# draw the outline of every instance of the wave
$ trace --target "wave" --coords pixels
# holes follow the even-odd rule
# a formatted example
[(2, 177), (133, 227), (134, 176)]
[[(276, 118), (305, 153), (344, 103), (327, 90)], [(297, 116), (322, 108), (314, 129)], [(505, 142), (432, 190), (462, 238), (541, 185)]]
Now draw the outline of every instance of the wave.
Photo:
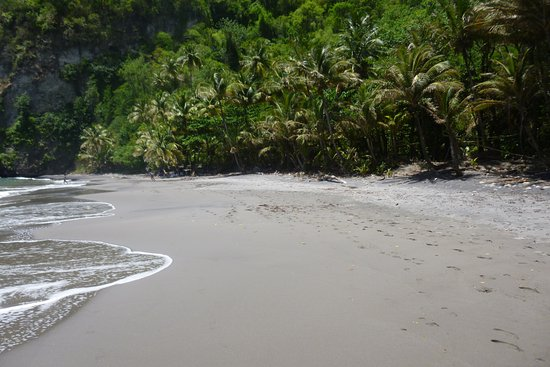
[(161, 254), (135, 251), (123, 246), (97, 241), (59, 240), (30, 240), (28, 241), (10, 241), (0, 242), (0, 272), (3, 276), (0, 280), (0, 353), (29, 339), (38, 335), (76, 309), (99, 290), (145, 278), (163, 270), (172, 264), (172, 260), (169, 256)]
[(73, 181), (57, 180), (46, 178), (37, 178), (16, 177), (12, 178), (8, 178), (0, 179), (0, 199), (42, 190), (47, 190), (65, 188), (73, 188), (85, 186), (88, 181)]
[[(55, 240), (33, 240), (31, 241), (12, 241), (0, 242), (0, 270), (5, 280), (0, 282), (0, 315), (10, 312), (19, 311), (56, 302), (63, 298), (79, 294), (96, 292), (105, 288), (138, 280), (152, 275), (166, 268), (171, 265), (172, 260), (169, 256), (161, 254), (135, 251), (123, 246), (97, 241)], [(26, 280), (29, 276), (43, 278), (42, 282), (24, 283), (14, 286), (8, 286), (3, 282), (16, 283), (20, 280)], [(38, 292), (41, 296), (31, 301), (5, 307), (3, 306), (11, 299), (32, 299)], [(3, 261), (18, 255), (24, 256), (23, 260)]]
[(15, 229), (20, 227), (42, 225), (85, 219), (111, 216), (116, 207), (110, 203), (102, 202), (81, 202), (77, 201), (69, 202), (60, 202), (38, 203), (31, 201), (20, 202), (16, 205), (5, 205), (1, 207), (0, 216), (0, 229)]

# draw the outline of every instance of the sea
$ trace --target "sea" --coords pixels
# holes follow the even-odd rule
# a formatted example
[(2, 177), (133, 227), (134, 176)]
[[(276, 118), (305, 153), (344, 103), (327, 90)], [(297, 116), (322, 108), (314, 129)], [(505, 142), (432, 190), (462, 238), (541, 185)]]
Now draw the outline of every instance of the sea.
[(64, 318), (75, 312), (100, 290), (112, 286), (138, 280), (161, 271), (171, 264), (172, 259), (166, 255), (133, 251), (126, 247), (115, 244), (93, 241), (87, 241), (47, 239), (35, 240), (32, 234), (37, 227), (75, 220), (85, 220), (113, 215), (114, 206), (109, 203), (78, 199), (78, 195), (88, 191), (87, 182), (76, 180), (58, 180), (46, 178), (0, 178), (0, 354), (14, 347), (40, 335)]

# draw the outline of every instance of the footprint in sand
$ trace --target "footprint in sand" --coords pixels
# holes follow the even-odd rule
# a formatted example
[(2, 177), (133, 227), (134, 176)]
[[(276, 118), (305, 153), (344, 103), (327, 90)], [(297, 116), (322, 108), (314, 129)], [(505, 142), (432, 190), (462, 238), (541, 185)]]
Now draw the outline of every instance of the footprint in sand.
[(500, 340), (496, 339), (491, 339), (491, 342), (505, 345), (509, 346), (516, 350), (520, 352), (524, 352), (523, 351), (520, 347), (515, 344)]
[[(423, 323), (428, 326), (438, 327), (440, 326), (437, 322), (433, 321), (427, 321), (426, 319), (425, 317), (419, 317), (418, 320), (426, 321), (426, 322)], [(414, 322), (418, 324), (420, 322)]]
[(464, 252), (464, 250), (458, 248), (454, 248), (453, 251), (460, 252)]
[(483, 256), (479, 255), (481, 256), (477, 256), (477, 258), (482, 259), (490, 260), (493, 258), (489, 256)]
[(493, 289), (488, 287), (482, 286), (475, 289), (477, 290), (477, 291), (481, 293), (489, 293), (493, 292)]
[(462, 270), (458, 267), (454, 266), (447, 266), (448, 269), (452, 269), (458, 271)]
[(520, 286), (519, 289), (531, 291), (535, 293), (540, 294), (540, 292), (535, 288), (528, 287), (524, 286)]

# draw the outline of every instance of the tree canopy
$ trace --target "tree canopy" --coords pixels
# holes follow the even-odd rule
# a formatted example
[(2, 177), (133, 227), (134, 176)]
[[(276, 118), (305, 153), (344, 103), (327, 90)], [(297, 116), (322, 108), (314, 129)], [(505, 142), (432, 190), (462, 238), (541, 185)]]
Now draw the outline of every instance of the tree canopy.
[[(250, 170), (254, 169), (316, 171), (365, 174), (384, 171), (400, 163), (421, 159), (433, 167), (437, 161), (449, 164), (459, 176), (464, 165), (475, 165), (478, 160), (523, 158), (549, 164), (550, 150), (550, 0), (360, 0), (338, 1), (310, 0), (195, 0), (191, 1), (135, 0), (114, 1), (80, 0), (4, 0), (0, 5), (0, 39), (3, 49), (0, 70), (0, 99), (18, 75), (54, 73), (75, 87), (75, 96), (63, 109), (34, 113), (31, 94), (19, 94), (14, 123), (0, 123), (0, 173), (16, 173), (30, 168), (37, 173), (61, 171), (77, 166), (90, 171), (113, 170), (138, 172), (146, 169), (161, 172)], [(64, 64), (43, 61), (76, 47), (84, 58)]]

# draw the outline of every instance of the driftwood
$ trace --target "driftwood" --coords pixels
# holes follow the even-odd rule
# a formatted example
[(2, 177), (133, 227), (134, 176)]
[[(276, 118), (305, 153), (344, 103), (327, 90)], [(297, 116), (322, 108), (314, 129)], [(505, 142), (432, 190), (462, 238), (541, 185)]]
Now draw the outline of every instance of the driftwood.
[(346, 184), (346, 181), (343, 180), (333, 175), (320, 175), (318, 178), (319, 181), (325, 181), (337, 183)]

